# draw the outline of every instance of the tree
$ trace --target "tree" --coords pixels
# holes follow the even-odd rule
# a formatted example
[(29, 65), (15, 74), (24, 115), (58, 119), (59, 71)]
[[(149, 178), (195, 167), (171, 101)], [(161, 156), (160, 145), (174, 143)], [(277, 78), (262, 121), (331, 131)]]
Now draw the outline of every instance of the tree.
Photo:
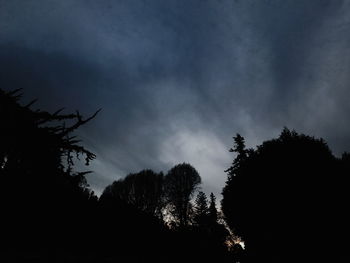
[(195, 225), (200, 226), (200, 227), (207, 226), (208, 222), (208, 218), (209, 214), (207, 198), (204, 192), (200, 191), (199, 191), (195, 200), (194, 211), (194, 215), (193, 217)]
[(165, 177), (164, 192), (164, 197), (167, 204), (167, 208), (175, 219), (175, 221), (181, 228), (187, 225), (189, 221), (190, 201), (194, 193), (201, 182), (201, 178), (199, 174), (194, 167), (187, 163), (183, 163), (177, 165), (170, 169)]
[[(40, 110), (32, 110), (31, 107), (35, 101), (23, 106), (18, 102), (21, 97), (18, 90), (7, 92), (0, 90), (0, 116), (2, 127), (0, 130), (0, 161), (1, 165), (0, 174), (3, 180), (10, 180), (6, 183), (15, 183), (22, 180), (34, 188), (37, 193), (47, 188), (40, 187), (44, 179), (46, 183), (52, 183), (52, 187), (58, 184), (67, 188), (73, 185), (77, 188), (87, 188), (88, 186), (84, 177), (88, 172), (77, 172), (73, 171), (74, 161), (74, 157), (84, 156), (87, 165), (95, 158), (94, 154), (83, 147), (72, 133), (77, 129), (95, 117), (99, 111), (87, 119), (83, 119), (79, 112), (75, 114), (61, 114), (62, 109), (52, 114), (48, 112)], [(57, 193), (51, 189), (50, 194)]]
[(218, 211), (217, 213), (216, 202), (216, 198), (214, 194), (212, 192), (210, 195), (209, 213), (209, 218), (210, 224), (214, 224), (217, 223), (218, 215), (217, 216)]
[[(0, 180), (3, 188), (0, 194), (0, 205), (2, 209), (2, 213), (7, 215), (1, 227), (1, 244), (6, 243), (4, 251), (16, 251), (15, 255), (8, 254), (12, 261), (28, 261), (27, 257), (45, 255), (55, 250), (70, 251), (90, 244), (86, 229), (93, 223), (92, 216), (98, 199), (88, 187), (85, 175), (89, 172), (77, 172), (73, 170), (75, 160), (84, 157), (87, 165), (96, 155), (84, 148), (73, 134), (80, 127), (95, 117), (98, 112), (85, 120), (79, 112), (68, 114), (61, 114), (62, 110), (52, 113), (41, 110), (33, 110), (32, 106), (35, 101), (23, 106), (19, 101), (21, 97), (18, 90), (7, 92), (0, 89), (0, 119), (1, 123), (0, 136)], [(0, 260), (6, 262), (7, 255), (2, 254)], [(67, 255), (63, 253), (62, 258)]]
[(236, 171), (237, 171), (247, 157), (249, 150), (247, 150), (245, 144), (245, 140), (241, 135), (237, 133), (235, 137), (233, 137), (234, 141), (234, 147), (229, 149), (229, 152), (233, 152), (237, 154), (232, 164), (225, 172), (227, 172), (230, 177), (235, 176)]
[(245, 155), (241, 140), (235, 140), (235, 146), (234, 151), (238, 153), (228, 174), (228, 179), (223, 190), (222, 210), (228, 224), (235, 234), (241, 236), (244, 241), (249, 262), (261, 261), (278, 262), (323, 262), (334, 261), (333, 256), (337, 254), (338, 246), (332, 243), (328, 243), (327, 240), (338, 240), (336, 227), (337, 221), (335, 208), (339, 202), (338, 195), (341, 179), (337, 171), (337, 162), (324, 140), (296, 133), (285, 128), (278, 138), (263, 142), (254, 150)]
[(156, 173), (151, 170), (143, 170), (138, 173), (128, 175), (123, 179), (114, 182), (110, 185), (106, 187), (101, 197), (101, 201), (105, 198), (110, 198), (127, 203), (128, 204), (134, 206), (141, 211), (154, 216), (161, 217), (161, 212), (163, 205), (162, 199), (163, 181), (164, 178), (163, 173)]

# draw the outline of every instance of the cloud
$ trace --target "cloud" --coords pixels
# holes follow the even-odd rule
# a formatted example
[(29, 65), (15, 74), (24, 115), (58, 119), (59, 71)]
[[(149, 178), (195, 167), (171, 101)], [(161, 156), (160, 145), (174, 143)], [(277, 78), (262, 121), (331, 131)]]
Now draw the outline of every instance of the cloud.
[(227, 148), (215, 135), (203, 130), (187, 130), (186, 127), (176, 128), (176, 131), (161, 143), (160, 161), (164, 163), (170, 168), (179, 163), (187, 162), (194, 166), (202, 177), (203, 189), (209, 195), (211, 191), (218, 196), (222, 190), (222, 186), (226, 180), (226, 175), (223, 171), (230, 166), (231, 158), (227, 152)]
[(79, 132), (85, 145), (97, 154), (98, 158), (91, 168), (96, 172), (89, 176), (89, 181), (99, 192), (111, 181), (145, 168), (168, 171), (175, 162), (191, 162), (201, 172), (205, 183), (202, 187), (208, 192), (219, 193), (225, 179), (224, 171), (233, 157), (228, 151), (232, 143), (232, 136), (238, 132), (245, 136), (248, 146), (252, 147), (267, 139), (277, 136), (284, 126), (325, 138), (337, 154), (349, 148), (350, 107), (346, 100), (349, 96), (349, 20), (350, 2), (337, 0), (291, 1), (238, 1), (225, 0), (211, 1), (163, 1), (101, 0), (57, 1), (4, 1), (0, 0), (0, 84), (4, 89), (24, 88), (25, 100), (39, 98), (38, 106), (53, 111), (65, 106), (69, 112), (78, 109), (87, 116), (102, 106), (103, 112)]

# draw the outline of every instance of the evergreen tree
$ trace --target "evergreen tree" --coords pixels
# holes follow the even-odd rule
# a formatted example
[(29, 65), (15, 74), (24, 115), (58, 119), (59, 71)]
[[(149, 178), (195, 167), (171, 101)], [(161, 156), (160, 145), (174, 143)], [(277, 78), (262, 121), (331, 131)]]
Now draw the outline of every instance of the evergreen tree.
[(200, 191), (199, 191), (195, 200), (194, 213), (194, 223), (199, 226), (206, 226), (208, 222), (209, 211), (207, 198), (204, 192)]
[(0, 256), (0, 262), (28, 262), (37, 257), (36, 262), (56, 261), (52, 251), (63, 251), (60, 255), (63, 261), (70, 262), (69, 258), (75, 253), (81, 255), (82, 247), (86, 248), (87, 254), (94, 253), (90, 242), (91, 226), (94, 221), (94, 215), (97, 198), (89, 188), (85, 176), (88, 172), (77, 172), (74, 168), (74, 161), (83, 156), (87, 165), (96, 155), (84, 148), (73, 134), (80, 127), (95, 117), (98, 112), (85, 120), (78, 112), (71, 114), (62, 114), (61, 110), (53, 113), (41, 110), (33, 110), (31, 106), (35, 101), (24, 106), (20, 104), (21, 95), (18, 90), (7, 92), (0, 89), (0, 119), (1, 123), (0, 136), (0, 178), (3, 188), (0, 194), (0, 206), (5, 217), (0, 228), (1, 235), (0, 242), (5, 245)]
[(233, 136), (234, 142), (234, 147), (232, 148), (230, 148), (229, 152), (233, 152), (237, 154), (237, 155), (232, 164), (225, 172), (227, 172), (230, 177), (235, 176), (237, 170), (247, 158), (249, 152), (250, 151), (246, 149), (245, 142), (244, 138), (239, 134), (235, 134), (237, 135), (234, 137)]
[(216, 198), (214, 194), (212, 192), (210, 195), (209, 213), (209, 218), (210, 224), (214, 224), (217, 223), (218, 216), (217, 212), (218, 214), (216, 207)]

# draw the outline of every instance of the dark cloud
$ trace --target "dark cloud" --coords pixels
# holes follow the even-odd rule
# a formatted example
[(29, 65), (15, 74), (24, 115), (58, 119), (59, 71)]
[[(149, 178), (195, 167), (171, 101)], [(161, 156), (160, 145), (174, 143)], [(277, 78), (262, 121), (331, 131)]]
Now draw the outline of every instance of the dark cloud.
[(204, 179), (204, 191), (219, 193), (226, 178), (224, 171), (233, 157), (226, 151), (231, 145), (231, 137), (237, 132), (243, 133), (251, 147), (277, 135), (284, 126), (326, 138), (337, 154), (350, 148), (349, 94), (350, 36), (349, 20), (350, 2), (337, 0), (293, 1), (185, 0), (169, 1), (93, 0), (65, 1), (0, 1), (0, 84), (4, 89), (24, 88), (25, 100), (39, 98), (38, 106), (52, 110), (64, 107), (69, 111), (78, 109), (87, 115), (102, 107), (103, 112), (79, 132), (85, 144), (98, 154), (98, 158), (91, 167), (96, 172), (88, 179), (98, 191), (113, 180), (144, 168), (167, 171), (174, 164), (185, 161), (192, 163), (199, 171)]

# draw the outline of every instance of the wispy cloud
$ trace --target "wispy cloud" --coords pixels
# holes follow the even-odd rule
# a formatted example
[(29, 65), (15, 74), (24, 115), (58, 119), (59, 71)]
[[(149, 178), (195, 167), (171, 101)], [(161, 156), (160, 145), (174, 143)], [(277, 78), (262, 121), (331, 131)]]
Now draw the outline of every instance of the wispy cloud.
[(219, 194), (225, 180), (225, 170), (233, 157), (228, 151), (232, 143), (232, 136), (238, 132), (247, 138), (248, 145), (253, 146), (277, 135), (284, 126), (326, 138), (337, 154), (349, 148), (350, 108), (347, 99), (349, 95), (349, 22), (350, 2), (337, 0), (291, 1), (233, 1), (229, 0), (213, 1), (160, 1), (114, 1), (110, 0), (92, 1), (81, 0), (77, 1), (4, 1), (0, 0), (0, 85), (6, 89), (23, 88), (27, 98), (39, 97), (38, 106), (52, 110), (65, 107), (69, 110), (79, 109), (87, 115), (102, 106), (103, 110), (98, 117), (80, 131), (86, 145), (97, 153), (98, 158), (91, 168), (96, 172), (88, 177), (91, 184), (99, 191), (111, 181), (144, 168), (167, 171), (176, 162), (189, 161), (199, 170), (204, 180), (204, 191)]

